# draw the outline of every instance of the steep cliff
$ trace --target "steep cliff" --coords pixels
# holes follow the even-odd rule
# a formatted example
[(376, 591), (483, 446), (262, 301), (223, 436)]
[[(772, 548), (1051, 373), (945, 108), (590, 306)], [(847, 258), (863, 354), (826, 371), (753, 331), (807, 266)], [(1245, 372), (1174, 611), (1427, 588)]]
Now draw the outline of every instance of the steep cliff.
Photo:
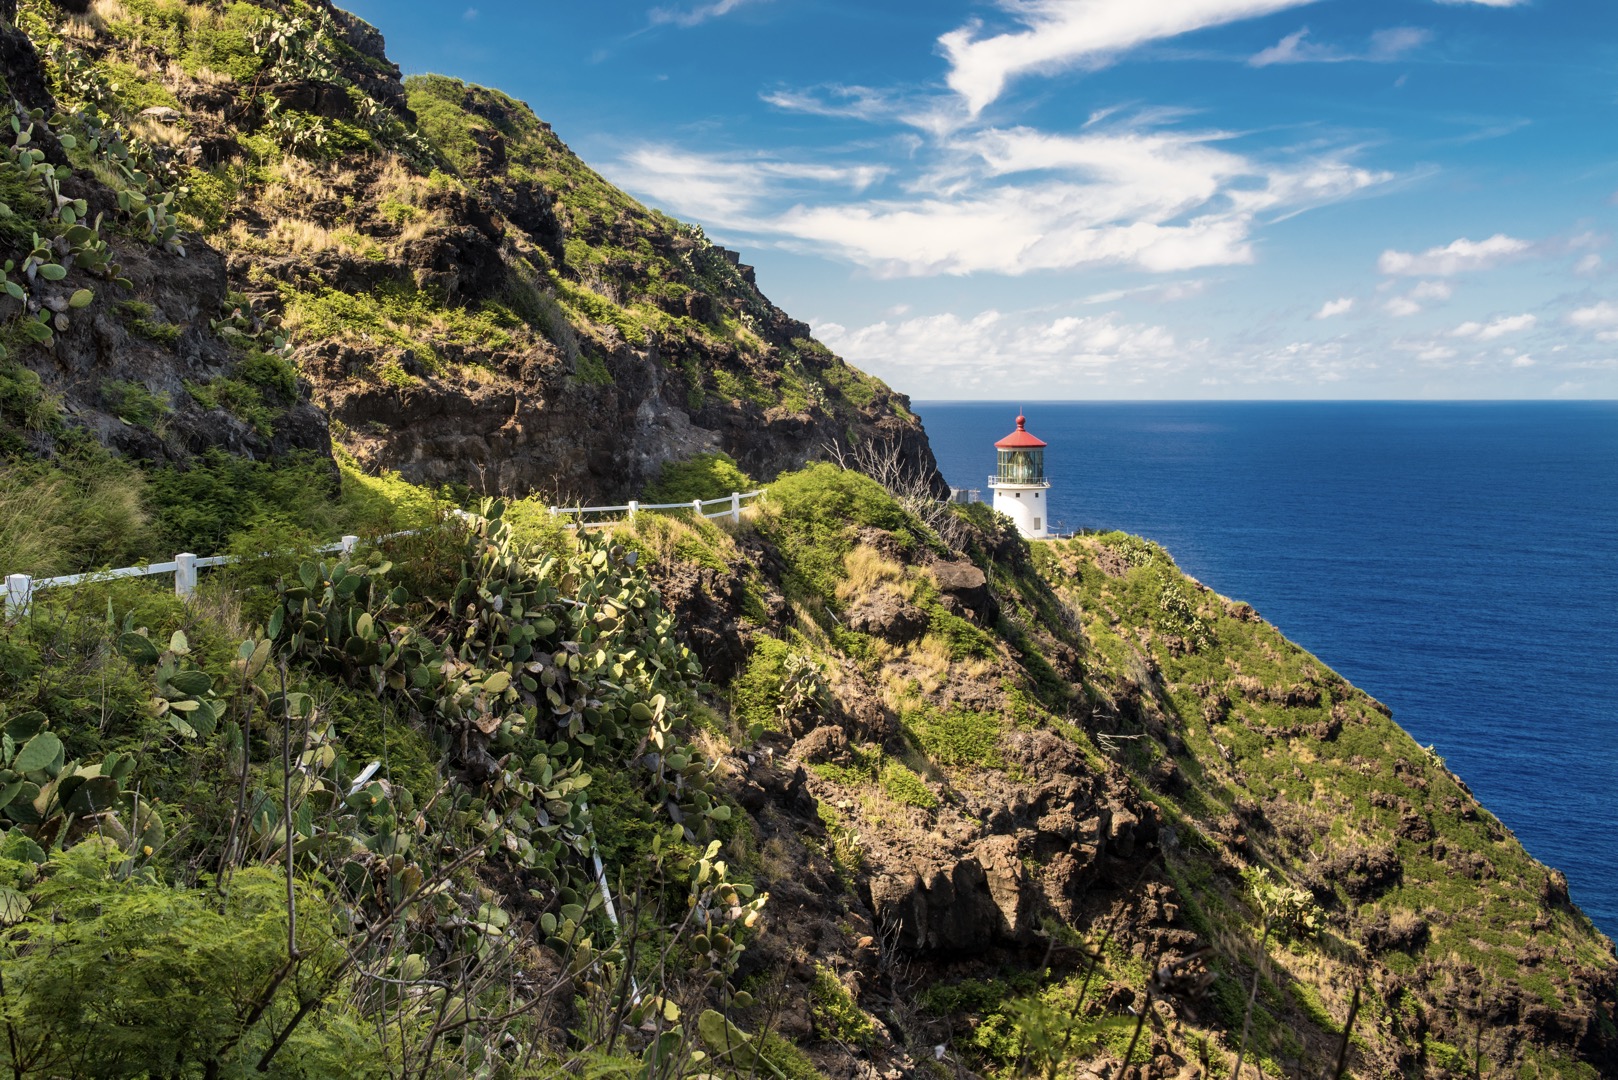
[(840, 361), (759, 292), (749, 267), (690, 227), (640, 205), (593, 173), (524, 105), (496, 92), (429, 75), (402, 83), (373, 28), (325, 3), (99, 0), (95, 4), (30, 0), (4, 30), (5, 75), (20, 123), (9, 152), (7, 242), (19, 287), (0, 314), (9, 329), (5, 403), (9, 448), (49, 454), (78, 432), (144, 461), (183, 463), (210, 446), (269, 459), (297, 450), (327, 453), (329, 433), (364, 468), (397, 470), (409, 479), (519, 495), (535, 490), (591, 500), (635, 497), (666, 461), (721, 450), (763, 477), (858, 441), (892, 442), (917, 476), (938, 483), (930, 449), (904, 397)]

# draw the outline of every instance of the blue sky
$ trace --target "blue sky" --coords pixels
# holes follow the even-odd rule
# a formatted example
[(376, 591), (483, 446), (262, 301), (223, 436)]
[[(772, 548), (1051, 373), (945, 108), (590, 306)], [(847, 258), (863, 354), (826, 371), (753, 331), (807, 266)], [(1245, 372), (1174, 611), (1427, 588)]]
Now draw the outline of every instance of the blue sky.
[(757, 266), (760, 288), (844, 356), (918, 399), (1457, 398), (1618, 397), (1618, 7), (1609, 0), (759, 0), (469, 0), (347, 0), (346, 6), (377, 26), (406, 73), (438, 72), (497, 87), (530, 103), (589, 164), (649, 204), (695, 222)]

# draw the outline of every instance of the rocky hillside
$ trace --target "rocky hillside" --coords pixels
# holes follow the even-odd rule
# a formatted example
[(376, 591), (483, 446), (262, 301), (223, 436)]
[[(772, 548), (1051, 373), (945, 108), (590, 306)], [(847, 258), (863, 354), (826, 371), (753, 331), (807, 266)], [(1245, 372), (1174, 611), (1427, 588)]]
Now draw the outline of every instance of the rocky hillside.
[(430, 75), (402, 82), (374, 29), (323, 1), (203, 2), (161, 0), (8, 0), (0, 62), (18, 121), (6, 147), (3, 236), (11, 262), (0, 398), (7, 453), (58, 454), (86, 435), (128, 457), (181, 466), (211, 447), (263, 459), (338, 446), (364, 470), (393, 469), (415, 482), (463, 484), (480, 491), (602, 500), (636, 496), (664, 462), (721, 450), (764, 477), (855, 441), (893, 442), (916, 475), (937, 482), (931, 452), (903, 396), (841, 362), (757, 290), (751, 269), (692, 227), (645, 208), (591, 172), (528, 107), (497, 92)]
[(1151, 543), (1118, 533), (1030, 545), (981, 505), (913, 513), (867, 477), (822, 465), (780, 478), (738, 525), (647, 514), (579, 542), (528, 503), (494, 507), (339, 557), (272, 559), (211, 580), (184, 604), (164, 584), (121, 581), (42, 596), (30, 614), (0, 627), (0, 1066), (19, 1077), (316, 1077), (870, 1078), (1313, 1077), (1618, 1076), (1618, 956), (1568, 899), (1561, 876), (1534, 862), (1452, 774), (1355, 689), (1241, 605), (1190, 581)]

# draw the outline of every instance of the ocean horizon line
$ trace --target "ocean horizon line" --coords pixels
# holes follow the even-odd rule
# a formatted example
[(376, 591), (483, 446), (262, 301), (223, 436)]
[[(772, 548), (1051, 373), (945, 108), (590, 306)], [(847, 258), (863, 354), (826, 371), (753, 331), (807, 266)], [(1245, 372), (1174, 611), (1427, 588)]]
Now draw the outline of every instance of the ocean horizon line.
[(930, 399), (911, 398), (911, 405), (998, 405), (1019, 406), (1031, 403), (1038, 405), (1252, 405), (1258, 404), (1299, 405), (1305, 404), (1332, 405), (1371, 404), (1386, 405), (1618, 405), (1618, 398), (1285, 398), (1063, 398), (1039, 399), (1017, 398), (984, 398)]

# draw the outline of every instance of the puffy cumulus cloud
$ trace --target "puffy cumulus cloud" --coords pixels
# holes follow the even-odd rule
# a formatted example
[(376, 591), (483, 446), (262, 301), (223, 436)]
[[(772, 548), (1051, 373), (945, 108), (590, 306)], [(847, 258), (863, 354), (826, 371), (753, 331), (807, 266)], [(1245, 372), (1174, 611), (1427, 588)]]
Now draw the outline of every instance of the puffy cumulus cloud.
[(1482, 342), (1494, 340), (1506, 335), (1525, 331), (1534, 327), (1538, 321), (1535, 315), (1525, 313), (1520, 315), (1498, 317), (1486, 323), (1474, 321), (1464, 322), (1449, 332), (1451, 337), (1471, 339)]
[(1378, 268), (1383, 275), (1447, 277), (1463, 272), (1487, 269), (1528, 252), (1532, 246), (1526, 241), (1499, 233), (1484, 240), (1476, 242), (1462, 237), (1445, 246), (1432, 248), (1420, 253), (1405, 252), (1391, 249), (1384, 251), (1378, 260)]
[(1453, 296), (1453, 287), (1443, 280), (1419, 282), (1407, 295), (1412, 299), (1418, 301), (1434, 301), (1439, 302), (1446, 301)]
[(1188, 32), (1305, 5), (1311, 0), (1021, 0), (1005, 5), (1022, 26), (1013, 31), (982, 36), (982, 25), (975, 22), (942, 35), (938, 41), (949, 63), (948, 86), (962, 98), (970, 114), (975, 116), (1000, 96), (1011, 79), (1027, 73), (1047, 74), (1078, 67), (1101, 67), (1119, 53), (1151, 41), (1173, 37)]
[(816, 336), (852, 363), (879, 374), (902, 375), (905, 385), (933, 387), (942, 397), (951, 394), (1031, 392), (1092, 380), (1125, 384), (1177, 363), (1184, 353), (1172, 333), (1160, 326), (1122, 322), (1113, 315), (1048, 317), (1030, 313), (1005, 313), (991, 309), (967, 318), (953, 313), (920, 316), (850, 328), (834, 323), (815, 323)]
[(1263, 67), (1278, 64), (1321, 63), (1336, 63), (1353, 61), (1389, 62), (1398, 59), (1424, 44), (1432, 37), (1429, 31), (1413, 27), (1395, 27), (1373, 32), (1365, 50), (1356, 52), (1308, 40), (1309, 31), (1304, 28), (1284, 37), (1275, 45), (1263, 50), (1249, 58), (1248, 65), (1255, 67)]
[(1322, 306), (1311, 318), (1318, 320), (1327, 319), (1348, 313), (1355, 307), (1355, 300), (1351, 297), (1344, 297), (1324, 302)]
[(1601, 329), (1618, 326), (1618, 304), (1602, 301), (1592, 305), (1576, 309), (1567, 316), (1567, 323), (1582, 329)]
[(1396, 317), (1407, 317), (1422, 312), (1428, 303), (1448, 301), (1453, 295), (1453, 289), (1446, 281), (1436, 280), (1419, 282), (1404, 295), (1392, 297), (1383, 304), (1383, 310)]
[(988, 272), (1010, 274), (1112, 264), (1165, 273), (1252, 261), (1251, 234), (1263, 214), (1279, 216), (1350, 196), (1392, 178), (1329, 156), (1282, 165), (1263, 162), (1214, 145), (1227, 137), (1219, 133), (1174, 133), (1139, 129), (1091, 130), (1063, 136), (1017, 127), (948, 139), (937, 149), (935, 166), (907, 190), (887, 197), (848, 198), (833, 189), (859, 194), (885, 176), (881, 167), (807, 164), (760, 157), (698, 155), (663, 147), (642, 147), (628, 155), (614, 175), (623, 185), (711, 225), (846, 259), (889, 277)]

